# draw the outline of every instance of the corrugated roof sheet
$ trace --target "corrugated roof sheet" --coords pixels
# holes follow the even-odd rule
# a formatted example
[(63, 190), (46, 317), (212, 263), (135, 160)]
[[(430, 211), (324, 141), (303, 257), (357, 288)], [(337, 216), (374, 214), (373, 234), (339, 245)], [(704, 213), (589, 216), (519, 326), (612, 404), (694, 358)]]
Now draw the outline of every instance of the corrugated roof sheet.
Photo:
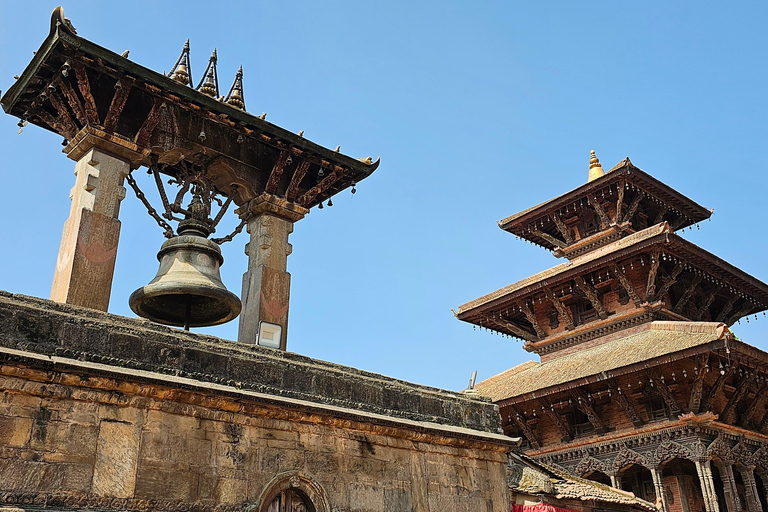
[(642, 331), (592, 347), (588, 348), (541, 363), (529, 361), (476, 384), (475, 389), (479, 394), (490, 398), (495, 402), (595, 375), (711, 342), (721, 338), (727, 331), (725, 324), (714, 322), (683, 322), (657, 321), (648, 323), (641, 327)]

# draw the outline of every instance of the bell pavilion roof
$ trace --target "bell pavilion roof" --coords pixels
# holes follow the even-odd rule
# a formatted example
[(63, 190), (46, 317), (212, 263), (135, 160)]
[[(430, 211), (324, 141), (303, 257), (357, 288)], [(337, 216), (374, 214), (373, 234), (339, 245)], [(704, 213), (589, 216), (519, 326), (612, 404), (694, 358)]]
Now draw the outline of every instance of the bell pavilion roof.
[(163, 172), (174, 176), (174, 165), (183, 159), (198, 165), (210, 167), (222, 194), (229, 195), (233, 184), (239, 185), (234, 200), (239, 205), (265, 192), (309, 208), (320, 204), (338, 192), (364, 180), (378, 167), (379, 160), (353, 158), (310, 141), (301, 132), (294, 133), (266, 121), (266, 114), (254, 115), (245, 110), (242, 67), (237, 73), (226, 97), (218, 95), (227, 89), (219, 89), (216, 52), (212, 55), (200, 83), (195, 87), (189, 67), (189, 45), (185, 45), (181, 56), (168, 76), (139, 65), (128, 58), (128, 52), (120, 55), (79, 36), (60, 6), (53, 12), (49, 34), (23, 73), (0, 100), (3, 110), (20, 119), (20, 127), (30, 123), (63, 136), (68, 153), (80, 138), (91, 136), (110, 139), (114, 153), (130, 160), (134, 168), (151, 165), (153, 157), (165, 166)]

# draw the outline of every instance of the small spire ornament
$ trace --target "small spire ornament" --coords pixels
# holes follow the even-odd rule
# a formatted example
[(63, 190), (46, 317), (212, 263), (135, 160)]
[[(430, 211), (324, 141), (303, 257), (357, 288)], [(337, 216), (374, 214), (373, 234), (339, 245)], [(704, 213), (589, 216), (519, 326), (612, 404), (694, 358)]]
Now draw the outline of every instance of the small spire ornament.
[(193, 85), (191, 73), (190, 54), (190, 43), (188, 38), (183, 47), (181, 54), (172, 68), (169, 75), (172, 79), (182, 84), (192, 87)]
[(602, 168), (598, 158), (597, 158), (594, 150), (591, 150), (590, 153), (591, 154), (589, 164), (588, 183), (596, 179), (605, 174), (604, 170)]
[(226, 103), (241, 110), (245, 110), (242, 79), (243, 77), (243, 69), (241, 64), (238, 70), (234, 81), (227, 95), (224, 100)]
[(211, 97), (218, 98), (219, 96), (219, 85), (217, 69), (217, 51), (215, 48), (212, 53), (202, 78), (196, 89), (204, 94)]

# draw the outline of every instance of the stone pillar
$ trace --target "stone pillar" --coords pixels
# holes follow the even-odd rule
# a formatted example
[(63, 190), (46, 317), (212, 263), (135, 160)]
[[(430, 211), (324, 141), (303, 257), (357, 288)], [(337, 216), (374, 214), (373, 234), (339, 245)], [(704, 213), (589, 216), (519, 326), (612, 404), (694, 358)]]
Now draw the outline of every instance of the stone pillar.
[(663, 512), (669, 512), (668, 506), (662, 480), (662, 472), (660, 467), (651, 467), (650, 470), (652, 477), (656, 496), (657, 504), (660, 499), (661, 503)]
[(706, 512), (719, 512), (719, 506), (713, 480), (710, 463), (708, 459), (703, 460), (698, 460), (694, 461), (702, 490), (705, 507)]
[(749, 512), (763, 512), (762, 505), (760, 502), (756, 483), (754, 477), (754, 467), (742, 466), (738, 468), (744, 483), (746, 502), (745, 506)]
[(288, 240), (294, 223), (304, 217), (308, 210), (295, 204), (265, 193), (250, 201), (246, 208), (241, 208), (240, 215), (247, 219), (247, 230), (250, 235), (250, 240), (246, 247), (246, 254), (249, 258), (248, 269), (243, 278), (242, 299), (242, 309), (239, 326), (238, 341), (250, 344), (258, 344), (261, 332), (262, 344), (285, 350), (287, 333), (290, 290), (290, 275), (287, 271), (287, 257), (292, 253), (292, 247)]
[(108, 309), (120, 231), (120, 222), (118, 218), (120, 203), (125, 196), (124, 179), (132, 168), (138, 167), (142, 154), (124, 145), (115, 144), (110, 136), (85, 127), (64, 150), (76, 163), (75, 168), (76, 182), (70, 193), (72, 203), (69, 216), (65, 223), (52, 286), (51, 299), (58, 302), (77, 305), (104, 311)]
[(728, 512), (741, 512), (742, 509), (736, 486), (731, 463), (729, 462), (722, 462), (717, 465), (720, 472)]

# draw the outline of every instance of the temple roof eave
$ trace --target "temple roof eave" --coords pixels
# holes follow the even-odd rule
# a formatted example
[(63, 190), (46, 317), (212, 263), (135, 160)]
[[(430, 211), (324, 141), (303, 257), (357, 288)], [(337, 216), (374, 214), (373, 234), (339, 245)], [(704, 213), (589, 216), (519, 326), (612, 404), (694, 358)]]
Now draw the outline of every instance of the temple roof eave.
[[(60, 45), (66, 44), (79, 51), (100, 58), (103, 62), (112, 66), (147, 83), (221, 115), (226, 115), (234, 121), (250, 125), (260, 132), (265, 133), (303, 151), (315, 154), (324, 160), (356, 170), (355, 178), (359, 181), (369, 176), (377, 169), (380, 163), (380, 157), (370, 163), (329, 149), (247, 112), (222, 102), (176, 81), (169, 77), (140, 65), (109, 50), (74, 34), (60, 19), (63, 15), (59, 7), (53, 13), (51, 23), (51, 31), (19, 78), (0, 99), (0, 104), (5, 112), (20, 118), (25, 114), (20, 111), (19, 101), (45, 63), (61, 49)], [(47, 126), (39, 125), (45, 129), (52, 129)]]
[(664, 244), (663, 250), (671, 253), (684, 254), (692, 260), (698, 260), (699, 267), (707, 262), (715, 271), (719, 278), (725, 281), (736, 281), (731, 284), (737, 286), (743, 292), (750, 293), (764, 304), (768, 304), (768, 285), (708, 251), (672, 232), (666, 223), (661, 223), (614, 242), (594, 251), (578, 257), (571, 261), (555, 266), (459, 306), (457, 317), (461, 320), (468, 320), (474, 312), (486, 309), (521, 298), (540, 291), (559, 283), (569, 276), (585, 272), (644, 250), (650, 246)]
[[(585, 196), (589, 193), (601, 189), (622, 179), (626, 179), (639, 185), (643, 185), (648, 191), (661, 198), (672, 207), (685, 209), (692, 222), (681, 224), (679, 228), (707, 219), (711, 216), (712, 212), (689, 198), (633, 165), (629, 159), (625, 159), (607, 173), (568, 192), (549, 200), (505, 218), (497, 223), (501, 229), (520, 236), (525, 225), (574, 201)], [(535, 243), (553, 251), (555, 249), (545, 241)]]

